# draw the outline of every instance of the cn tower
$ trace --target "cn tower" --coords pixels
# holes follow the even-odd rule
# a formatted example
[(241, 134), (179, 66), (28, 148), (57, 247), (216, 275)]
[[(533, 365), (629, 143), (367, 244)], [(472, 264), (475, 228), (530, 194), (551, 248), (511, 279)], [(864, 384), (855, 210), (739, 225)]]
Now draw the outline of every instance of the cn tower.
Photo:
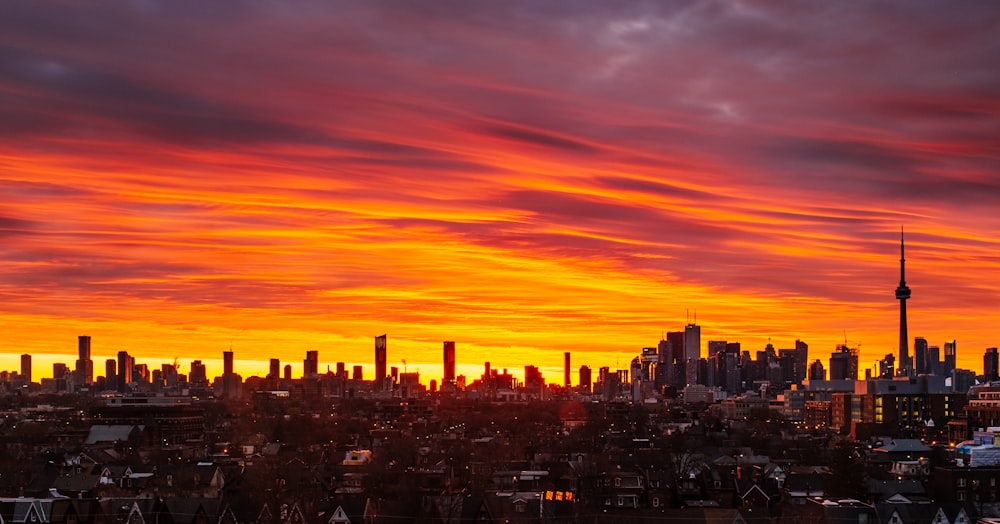
[(906, 300), (910, 298), (911, 292), (905, 281), (905, 265), (903, 231), (901, 227), (900, 260), (900, 281), (898, 286), (895, 291), (895, 295), (900, 304), (899, 343), (899, 374), (912, 374), (912, 367), (909, 355), (908, 346), (907, 320), (906, 309)]

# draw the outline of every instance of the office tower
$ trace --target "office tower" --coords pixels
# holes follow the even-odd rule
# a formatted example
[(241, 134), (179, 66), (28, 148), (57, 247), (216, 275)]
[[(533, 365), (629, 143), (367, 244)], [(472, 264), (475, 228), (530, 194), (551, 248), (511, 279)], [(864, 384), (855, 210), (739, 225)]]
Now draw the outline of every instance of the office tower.
[(895, 374), (895, 355), (891, 353), (885, 355), (883, 359), (878, 362), (878, 366), (879, 378), (892, 378)]
[(997, 372), (1000, 372), (1000, 355), (998, 355), (998, 348), (996, 347), (986, 348), (984, 355), (984, 378), (986, 382), (991, 382), (1000, 379)]
[(708, 341), (708, 357), (711, 358), (720, 353), (726, 353), (728, 344), (727, 341)]
[(809, 380), (813, 380), (822, 381), (826, 379), (826, 371), (823, 366), (820, 360), (816, 359), (811, 365), (809, 369)]
[(20, 373), (26, 385), (32, 383), (32, 356), (29, 354), (23, 354), (20, 359), (21, 369)]
[(794, 370), (795, 380), (798, 384), (807, 377), (808, 359), (808, 345), (803, 341), (797, 339), (795, 342), (795, 354), (793, 366)]
[(684, 356), (685, 360), (692, 360), (696, 361), (701, 358), (700, 351), (700, 326), (694, 323), (690, 323), (685, 326), (684, 337)]
[(592, 389), (592, 373), (591, 368), (587, 365), (582, 365), (579, 370), (579, 386), (580, 390), (584, 392), (589, 394)]
[(88, 385), (93, 383), (93, 362), (91, 359), (91, 336), (78, 336), (78, 357), (75, 368), (75, 380), (78, 385)]
[(66, 364), (62, 363), (53, 363), (53, 379), (64, 379), (68, 372), (68, 368)]
[(571, 387), (571, 352), (564, 352), (564, 387), (568, 389)]
[(445, 341), (443, 344), (443, 373), (442, 384), (449, 383), (454, 383), (456, 375), (455, 372), (456, 368), (455, 345), (455, 341)]
[(314, 350), (310, 350), (306, 352), (306, 357), (303, 363), (303, 378), (312, 378), (318, 376), (318, 351)]
[(917, 336), (914, 340), (914, 370), (916, 374), (931, 374), (930, 366), (928, 364), (928, 345), (926, 339)]
[(271, 358), (269, 361), (269, 371), (268, 378), (273, 381), (277, 381), (280, 377), (280, 363), (279, 359), (275, 358)]
[(950, 376), (952, 370), (956, 369), (956, 360), (957, 352), (956, 341), (954, 340), (950, 342), (945, 342), (944, 347), (943, 368), (943, 375)]
[(125, 351), (118, 351), (118, 378), (117, 383), (118, 387), (118, 391), (123, 392), (127, 391), (133, 381), (133, 375), (134, 359)]
[(849, 348), (843, 345), (838, 345), (837, 348), (830, 357), (830, 380), (857, 380), (858, 376), (858, 360), (857, 349)]
[(911, 292), (905, 281), (905, 265), (903, 233), (901, 228), (900, 261), (900, 281), (898, 286), (895, 291), (896, 300), (899, 300), (900, 308), (899, 335), (899, 366), (900, 374), (910, 374), (913, 367), (911, 363), (908, 348), (907, 320), (906, 309), (906, 300), (910, 298)]
[(363, 381), (363, 366), (359, 365), (354, 365), (352, 373), (352, 380), (357, 381)]
[(189, 381), (192, 385), (204, 386), (208, 384), (207, 370), (201, 360), (193, 360), (190, 366)]
[(223, 351), (223, 365), (224, 363), (223, 374), (225, 376), (232, 375), (234, 372), (234, 353), (231, 351)]
[(926, 365), (929, 374), (938, 375), (944, 375), (943, 370), (943, 366), (940, 359), (940, 346), (929, 346), (927, 352), (927, 360)]
[(105, 389), (111, 391), (117, 391), (118, 388), (117, 383), (117, 361), (114, 359), (107, 359), (105, 366)]
[(387, 372), (387, 334), (375, 337), (375, 374), (374, 378), (376, 390), (381, 390), (385, 388)]
[(683, 362), (686, 360), (684, 354), (685, 344), (684, 346), (685, 335), (685, 331), (678, 331), (676, 332), (667, 332), (666, 337), (667, 342), (669, 343), (672, 350), (671, 357), (674, 363)]
[[(347, 375), (346, 366), (344, 362), (338, 362), (335, 364), (336, 368), (336, 376), (342, 378), (346, 379)], [(328, 369), (329, 372), (329, 366)]]
[(292, 367), (290, 364), (286, 364), (283, 369), (283, 379), (287, 381), (291, 381), (292, 379)]

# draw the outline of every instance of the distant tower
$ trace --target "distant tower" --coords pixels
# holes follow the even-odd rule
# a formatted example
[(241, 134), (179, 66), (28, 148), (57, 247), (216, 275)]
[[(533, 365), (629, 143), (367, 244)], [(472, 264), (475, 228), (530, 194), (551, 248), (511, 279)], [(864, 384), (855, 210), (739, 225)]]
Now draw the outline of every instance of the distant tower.
[(988, 382), (996, 381), (1000, 376), (1000, 355), (997, 347), (986, 348), (984, 356), (984, 379)]
[(306, 353), (306, 357), (303, 363), (303, 378), (314, 378), (319, 374), (318, 354), (318, 350), (308, 350)]
[(700, 339), (700, 327), (695, 321), (686, 325), (683, 338), (684, 350), (684, 357), (685, 361), (690, 360), (697, 361), (701, 358)]
[(375, 390), (381, 390), (385, 388), (387, 373), (387, 337), (384, 333), (383, 335), (375, 337)]
[(78, 385), (89, 385), (93, 383), (93, 362), (91, 359), (91, 336), (78, 336), (78, 349), (79, 357), (75, 365), (76, 380)]
[(564, 352), (564, 385), (567, 389), (571, 387), (571, 352)]
[(224, 364), (223, 369), (223, 375), (229, 376), (234, 373), (234, 355), (233, 351), (223, 351), (223, 360)]
[(900, 282), (895, 291), (895, 295), (900, 304), (899, 345), (899, 364), (900, 374), (904, 373), (909, 374), (914, 370), (909, 357), (907, 327), (906, 300), (910, 298), (911, 292), (905, 281), (905, 265), (903, 231), (901, 230)]
[(31, 384), (32, 380), (32, 356), (29, 354), (22, 354), (20, 358), (21, 370), (21, 376), (23, 377), (25, 384)]
[(454, 383), (456, 378), (456, 366), (455, 345), (455, 341), (445, 341), (443, 344), (443, 374), (442, 385), (446, 383)]

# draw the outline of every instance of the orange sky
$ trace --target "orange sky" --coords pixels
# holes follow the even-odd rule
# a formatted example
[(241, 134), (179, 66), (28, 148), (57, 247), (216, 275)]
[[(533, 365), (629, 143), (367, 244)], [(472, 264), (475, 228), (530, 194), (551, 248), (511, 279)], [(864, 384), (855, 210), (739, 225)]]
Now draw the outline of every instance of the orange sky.
[(805, 340), (824, 365), (838, 342), (860, 347), (864, 367), (897, 348), (899, 227), (906, 227), (909, 332), (937, 345), (957, 339), (959, 366), (981, 371), (983, 349), (1000, 344), (996, 328), (1000, 298), (1000, 147), (1000, 41), (1000, 8), (980, 2), (953, 13), (945, 6), (884, 3), (873, 6), (713, 2), (646, 4), (433, 3), (259, 4), (111, 3), (89, 7), (31, 2), (0, 6), (0, 330), (6, 339), (0, 369), (16, 370), (21, 352), (35, 355), (35, 378), (51, 374), (52, 361), (74, 362), (77, 335), (92, 335), (96, 370), (121, 348), (150, 364), (201, 359), (217, 374), (222, 351), (232, 347), (243, 375), (264, 374), (269, 356), (291, 364), (298, 377), (306, 350), (319, 349), (322, 369), (341, 360), (373, 371), (373, 336), (388, 333), (390, 363), (440, 379), (441, 341), (456, 340), (461, 372), (477, 376), (484, 360), (520, 375), (526, 362), (542, 366), (549, 381), (561, 382), (562, 353), (572, 351), (573, 365), (622, 366), (696, 311), (703, 341), (738, 340), (749, 351)]

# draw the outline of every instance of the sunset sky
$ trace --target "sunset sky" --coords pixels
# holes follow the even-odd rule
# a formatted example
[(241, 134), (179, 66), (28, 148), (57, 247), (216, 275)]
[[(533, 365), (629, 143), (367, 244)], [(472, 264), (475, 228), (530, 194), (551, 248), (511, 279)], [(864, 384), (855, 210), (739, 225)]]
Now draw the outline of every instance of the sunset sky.
[(51, 362), (74, 363), (78, 335), (92, 335), (96, 374), (103, 374), (103, 360), (123, 349), (152, 366), (178, 359), (185, 374), (192, 359), (203, 359), (217, 375), (222, 352), (233, 347), (242, 375), (266, 374), (266, 358), (277, 357), (300, 375), (306, 350), (319, 350), (321, 371), (341, 360), (373, 372), (373, 337), (387, 333), (389, 364), (421, 372), (422, 380), (440, 379), (442, 340), (456, 340), (459, 372), (478, 378), (485, 360), (521, 376), (526, 362), (541, 366), (548, 381), (561, 383), (562, 352), (572, 351), (573, 366), (620, 366), (696, 314), (703, 341), (729, 340), (754, 353), (770, 340), (781, 349), (802, 338), (823, 365), (838, 342), (861, 348), (863, 368), (898, 348), (899, 227), (905, 227), (910, 333), (938, 346), (957, 339), (959, 365), (980, 372), (984, 349), (1000, 343), (1000, 5), (995, 2), (598, 2), (518, 1), (367, 2), (137, 1), (0, 3), (0, 276), (0, 369), (18, 370), (20, 353), (34, 355), (34, 378), (51, 375)]

